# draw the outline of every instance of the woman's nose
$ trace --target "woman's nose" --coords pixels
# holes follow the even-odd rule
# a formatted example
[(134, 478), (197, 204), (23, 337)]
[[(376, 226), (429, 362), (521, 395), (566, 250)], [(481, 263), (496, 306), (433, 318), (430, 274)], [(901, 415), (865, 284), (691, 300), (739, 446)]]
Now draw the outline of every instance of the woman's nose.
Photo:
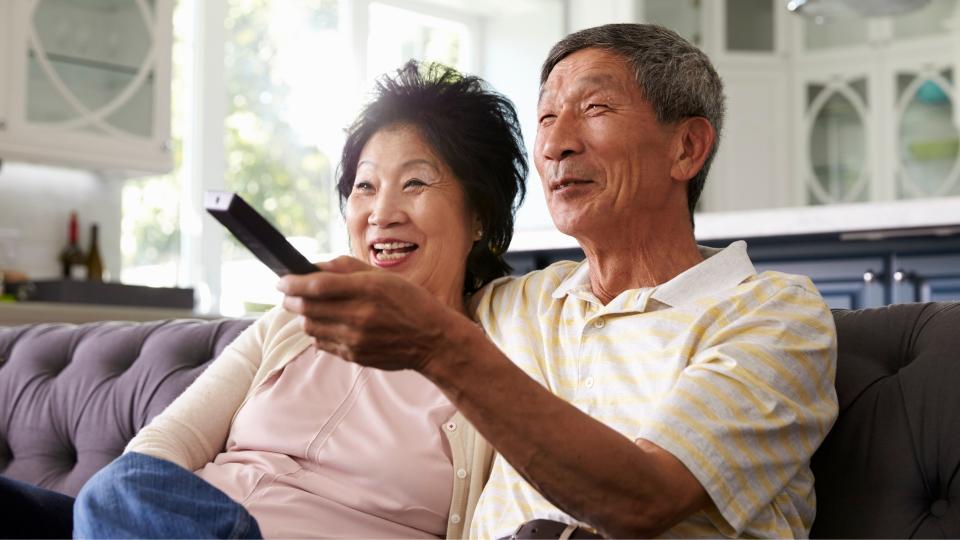
[(371, 212), (368, 218), (368, 224), (374, 226), (385, 228), (402, 223), (406, 218), (406, 214), (401, 206), (400, 197), (386, 190), (378, 193)]

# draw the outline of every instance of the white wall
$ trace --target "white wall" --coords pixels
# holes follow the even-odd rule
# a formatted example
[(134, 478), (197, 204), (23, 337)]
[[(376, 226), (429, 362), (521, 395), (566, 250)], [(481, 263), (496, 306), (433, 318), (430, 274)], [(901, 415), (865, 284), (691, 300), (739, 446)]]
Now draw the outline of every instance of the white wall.
[(527, 186), (527, 199), (518, 213), (514, 249), (532, 249), (541, 247), (538, 231), (556, 231), (546, 206), (539, 178), (533, 164), (532, 150), (536, 134), (536, 116), (540, 68), (551, 47), (568, 33), (585, 28), (615, 22), (632, 22), (637, 20), (635, 3), (631, 0), (518, 0), (508, 8), (502, 7), (499, 14), (485, 17), (482, 76), (513, 100), (520, 116), (531, 168)]
[(639, 21), (636, 4), (630, 0), (567, 0), (569, 12), (567, 20), (569, 25), (568, 32), (573, 32), (592, 27), (606, 24), (635, 22)]
[(35, 279), (57, 278), (60, 271), (58, 259), (59, 252), (67, 242), (69, 215), (73, 209), (78, 212), (81, 249), (88, 249), (90, 223), (99, 223), (100, 248), (107, 272), (112, 276), (119, 276), (120, 198), (119, 183), (102, 179), (88, 172), (17, 163), (3, 163), (0, 173), (0, 230), (13, 231), (16, 238), (16, 252), (13, 266)]
[(528, 153), (531, 172), (527, 182), (528, 195), (525, 203), (518, 213), (516, 229), (553, 229), (553, 224), (546, 207), (538, 175), (533, 165), (532, 150), (536, 133), (540, 67), (552, 45), (564, 36), (564, 4), (555, 0), (520, 1), (514, 7), (484, 18), (483, 39), (485, 46), (482, 56), (481, 76), (512, 100), (517, 108)]

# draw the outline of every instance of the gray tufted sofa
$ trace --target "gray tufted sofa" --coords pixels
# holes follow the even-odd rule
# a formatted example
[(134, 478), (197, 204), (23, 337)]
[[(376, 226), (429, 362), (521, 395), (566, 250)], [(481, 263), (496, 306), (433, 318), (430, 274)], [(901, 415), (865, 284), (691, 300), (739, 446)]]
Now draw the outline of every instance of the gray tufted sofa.
[[(839, 338), (837, 388), (841, 409), (839, 420), (813, 459), (819, 512), (811, 536), (825, 538), (960, 538), (960, 303), (901, 304), (872, 310), (834, 312)], [(0, 474), (73, 495), (85, 480), (120, 453), (128, 440), (181, 391), (251, 321), (225, 320), (216, 322), (172, 321), (157, 323), (99, 323), (84, 325), (41, 325), (0, 329)]]
[(153, 323), (42, 324), (0, 329), (0, 474), (74, 496), (94, 473), (119, 455), (136, 432), (170, 403), (251, 321), (247, 320), (226, 320), (214, 321), (177, 320)]

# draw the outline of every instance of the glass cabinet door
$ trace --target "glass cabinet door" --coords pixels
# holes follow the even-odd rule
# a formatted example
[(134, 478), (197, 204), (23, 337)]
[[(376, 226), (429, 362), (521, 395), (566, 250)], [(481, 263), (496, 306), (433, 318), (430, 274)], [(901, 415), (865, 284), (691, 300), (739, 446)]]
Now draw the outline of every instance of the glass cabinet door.
[[(725, 4), (725, 20), (726, 50), (732, 52), (771, 52), (775, 51), (774, 20), (774, 3), (769, 0), (727, 0)], [(777, 8), (781, 7), (778, 3)]]
[(897, 78), (897, 93), (898, 97), (897, 114), (897, 137), (899, 165), (897, 179), (897, 198), (910, 198), (960, 195), (960, 153), (958, 149), (960, 134), (954, 122), (953, 85), (953, 69), (916, 73), (898, 73)]
[(812, 205), (864, 201), (869, 198), (869, 177), (866, 135), (867, 103), (867, 81), (861, 78), (850, 81), (834, 81), (827, 84), (812, 83), (807, 85), (807, 138), (808, 146), (807, 203)]
[(703, 31), (701, 19), (701, 0), (643, 0), (642, 20), (645, 22), (659, 24), (674, 31), (695, 45), (703, 47)]
[(154, 96), (156, 79), (154, 71), (156, 0), (33, 0), (26, 31), (27, 76), (23, 83), (26, 109), (25, 120), (28, 124), (114, 136), (131, 136), (147, 138), (154, 134)]

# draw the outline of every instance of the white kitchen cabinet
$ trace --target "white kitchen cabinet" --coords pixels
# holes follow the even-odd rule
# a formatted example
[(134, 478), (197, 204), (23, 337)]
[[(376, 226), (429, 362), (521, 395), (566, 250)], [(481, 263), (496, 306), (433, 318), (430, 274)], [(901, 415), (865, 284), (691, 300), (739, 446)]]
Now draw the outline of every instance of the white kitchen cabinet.
[(641, 20), (665, 24), (698, 43), (709, 54), (725, 83), (728, 108), (722, 142), (700, 210), (717, 211), (808, 206), (960, 196), (960, 113), (955, 105), (960, 92), (956, 81), (960, 64), (960, 0), (933, 0), (922, 9), (891, 17), (862, 17), (830, 20), (790, 14), (781, 0), (642, 0), (638, 14)]
[(957, 0), (936, 0), (918, 11), (894, 17), (843, 20), (818, 24), (814, 19), (796, 18), (794, 74), (796, 80), (793, 119), (794, 139), (799, 142), (794, 168), (798, 182), (794, 195), (796, 205), (810, 205), (960, 196), (960, 133), (956, 128), (957, 68)]
[(170, 140), (170, 96), (172, 29), (172, 0), (5, 0), (0, 3), (0, 141), (0, 160), (24, 161), (105, 171), (117, 176), (167, 172), (173, 167)]
[(790, 17), (780, 2), (772, 0), (643, 0), (638, 13), (640, 20), (666, 25), (702, 48), (710, 57), (724, 83), (727, 107), (720, 147), (699, 205), (701, 211), (713, 212), (789, 206), (793, 200), (791, 177), (792, 137), (790, 107), (792, 91), (789, 60), (786, 52), (789, 42), (783, 34)]

